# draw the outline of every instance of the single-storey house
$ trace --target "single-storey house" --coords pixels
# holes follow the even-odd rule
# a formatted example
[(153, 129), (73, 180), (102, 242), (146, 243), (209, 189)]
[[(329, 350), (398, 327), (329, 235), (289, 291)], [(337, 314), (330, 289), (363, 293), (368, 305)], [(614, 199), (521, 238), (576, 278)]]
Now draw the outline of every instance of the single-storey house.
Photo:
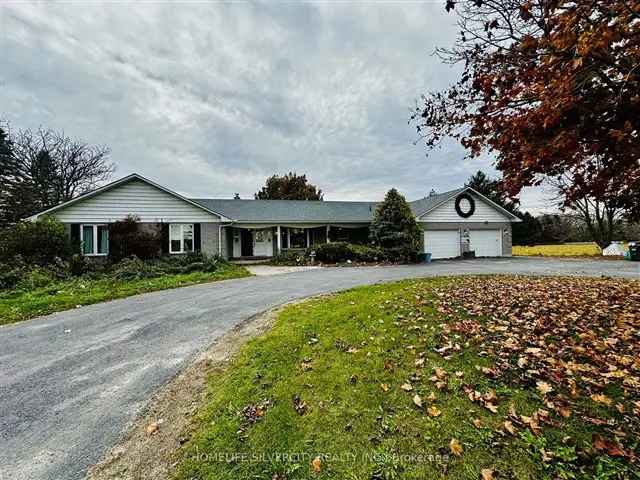
[[(44, 215), (53, 216), (66, 225), (70, 235), (81, 241), (82, 254), (93, 256), (105, 256), (109, 250), (109, 224), (131, 215), (135, 215), (146, 228), (165, 233), (164, 250), (171, 255), (194, 251), (220, 255), (229, 259), (273, 256), (291, 249), (305, 249), (322, 243), (345, 240), (366, 242), (368, 229), (378, 202), (340, 201), (247, 200), (237, 199), (187, 198), (137, 174), (133, 174), (30, 217), (32, 221)], [(423, 250), (435, 259), (460, 257), (465, 251), (474, 251), (476, 256), (489, 257), (510, 256), (512, 251), (511, 226), (518, 218), (471, 188), (465, 187), (438, 194), (433, 193), (409, 204), (423, 232)]]

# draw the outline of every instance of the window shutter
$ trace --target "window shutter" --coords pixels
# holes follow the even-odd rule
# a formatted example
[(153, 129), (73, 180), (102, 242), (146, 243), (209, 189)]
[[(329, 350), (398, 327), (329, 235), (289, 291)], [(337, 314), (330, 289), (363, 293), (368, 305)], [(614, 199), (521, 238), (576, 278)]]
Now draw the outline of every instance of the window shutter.
[(169, 252), (169, 224), (163, 223), (161, 225), (161, 247), (162, 254), (168, 254)]
[(201, 251), (201, 224), (195, 222), (194, 227), (194, 251), (198, 252)]
[(72, 242), (75, 243), (80, 243), (80, 224), (71, 224), (70, 227), (70, 237)]

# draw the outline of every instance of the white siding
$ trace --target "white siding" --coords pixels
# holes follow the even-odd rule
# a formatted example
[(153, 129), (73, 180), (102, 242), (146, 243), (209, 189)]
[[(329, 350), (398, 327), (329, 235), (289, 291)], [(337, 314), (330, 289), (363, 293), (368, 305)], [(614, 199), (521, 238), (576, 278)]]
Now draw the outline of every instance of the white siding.
[(123, 219), (130, 214), (138, 216), (141, 222), (187, 222), (194, 223), (220, 221), (219, 217), (209, 213), (162, 190), (139, 180), (135, 180), (80, 201), (53, 213), (56, 218), (65, 223), (107, 223)]
[(455, 197), (449, 200), (435, 209), (420, 218), (419, 222), (453, 222), (458, 223), (481, 222), (501, 222), (510, 221), (510, 219), (476, 195), (468, 192), (475, 200), (475, 213), (466, 219), (458, 215), (455, 209)]

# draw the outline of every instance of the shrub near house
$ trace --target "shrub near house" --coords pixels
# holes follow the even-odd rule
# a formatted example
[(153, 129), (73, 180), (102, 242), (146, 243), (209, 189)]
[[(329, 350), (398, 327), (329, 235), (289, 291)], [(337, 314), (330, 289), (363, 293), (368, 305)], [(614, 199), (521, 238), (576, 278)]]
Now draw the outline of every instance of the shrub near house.
[(56, 220), (48, 217), (44, 217), (36, 222), (21, 222), (0, 231), (0, 262), (4, 263), (8, 262), (18, 254), (26, 262), (41, 265), (53, 263), (56, 258), (68, 259), (75, 252), (79, 251), (79, 246), (71, 241), (62, 224)]
[(123, 220), (117, 221), (109, 225), (109, 257), (113, 260), (117, 261), (127, 257), (134, 256), (141, 259), (145, 259), (154, 258), (160, 256), (162, 252), (162, 236), (152, 231), (145, 231), (141, 226), (139, 218), (130, 214)]
[(386, 261), (389, 257), (384, 249), (378, 247), (363, 245), (352, 244), (344, 242), (332, 242), (334, 243), (322, 244), (315, 249), (317, 261), (325, 263), (338, 263), (348, 261), (360, 262), (365, 263)]
[(133, 216), (110, 226), (111, 237), (109, 257), (97, 261), (79, 254), (80, 245), (70, 239), (63, 225), (55, 220), (45, 217), (35, 222), (21, 222), (3, 231), (0, 235), (0, 325), (79, 306), (129, 296), (139, 293), (250, 275), (244, 268), (230, 264), (220, 257), (197, 252), (175, 256), (160, 256), (160, 242), (154, 234), (144, 231)]

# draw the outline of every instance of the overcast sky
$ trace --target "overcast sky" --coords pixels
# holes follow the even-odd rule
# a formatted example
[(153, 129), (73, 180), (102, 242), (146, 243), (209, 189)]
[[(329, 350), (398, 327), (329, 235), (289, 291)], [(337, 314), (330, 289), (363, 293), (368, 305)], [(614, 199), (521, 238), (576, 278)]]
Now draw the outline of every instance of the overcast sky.
[[(411, 200), (424, 196), (433, 188), (442, 191), (460, 186), (478, 168), (492, 173), (490, 159), (463, 161), (464, 151), (452, 142), (426, 156), (424, 144), (416, 143), (415, 127), (408, 123), (410, 112), (422, 92), (445, 87), (456, 78), (457, 68), (441, 64), (432, 52), (437, 45), (449, 46), (455, 35), (455, 16), (444, 13), (443, 2), (320, 2), (316, 3), (276, 2), (191, 3), (178, 5), (166, 3), (87, 5), (78, 2), (50, 5), (5, 1), (0, 6), (0, 120), (8, 121), (12, 128), (51, 127), (91, 143), (106, 144), (117, 167), (116, 178), (135, 172), (189, 196), (231, 198), (235, 191), (249, 199), (271, 173), (303, 172), (325, 192), (325, 199), (377, 200), (391, 187), (396, 187)], [(544, 209), (543, 195), (534, 191), (522, 196), (523, 207), (539, 211)]]

